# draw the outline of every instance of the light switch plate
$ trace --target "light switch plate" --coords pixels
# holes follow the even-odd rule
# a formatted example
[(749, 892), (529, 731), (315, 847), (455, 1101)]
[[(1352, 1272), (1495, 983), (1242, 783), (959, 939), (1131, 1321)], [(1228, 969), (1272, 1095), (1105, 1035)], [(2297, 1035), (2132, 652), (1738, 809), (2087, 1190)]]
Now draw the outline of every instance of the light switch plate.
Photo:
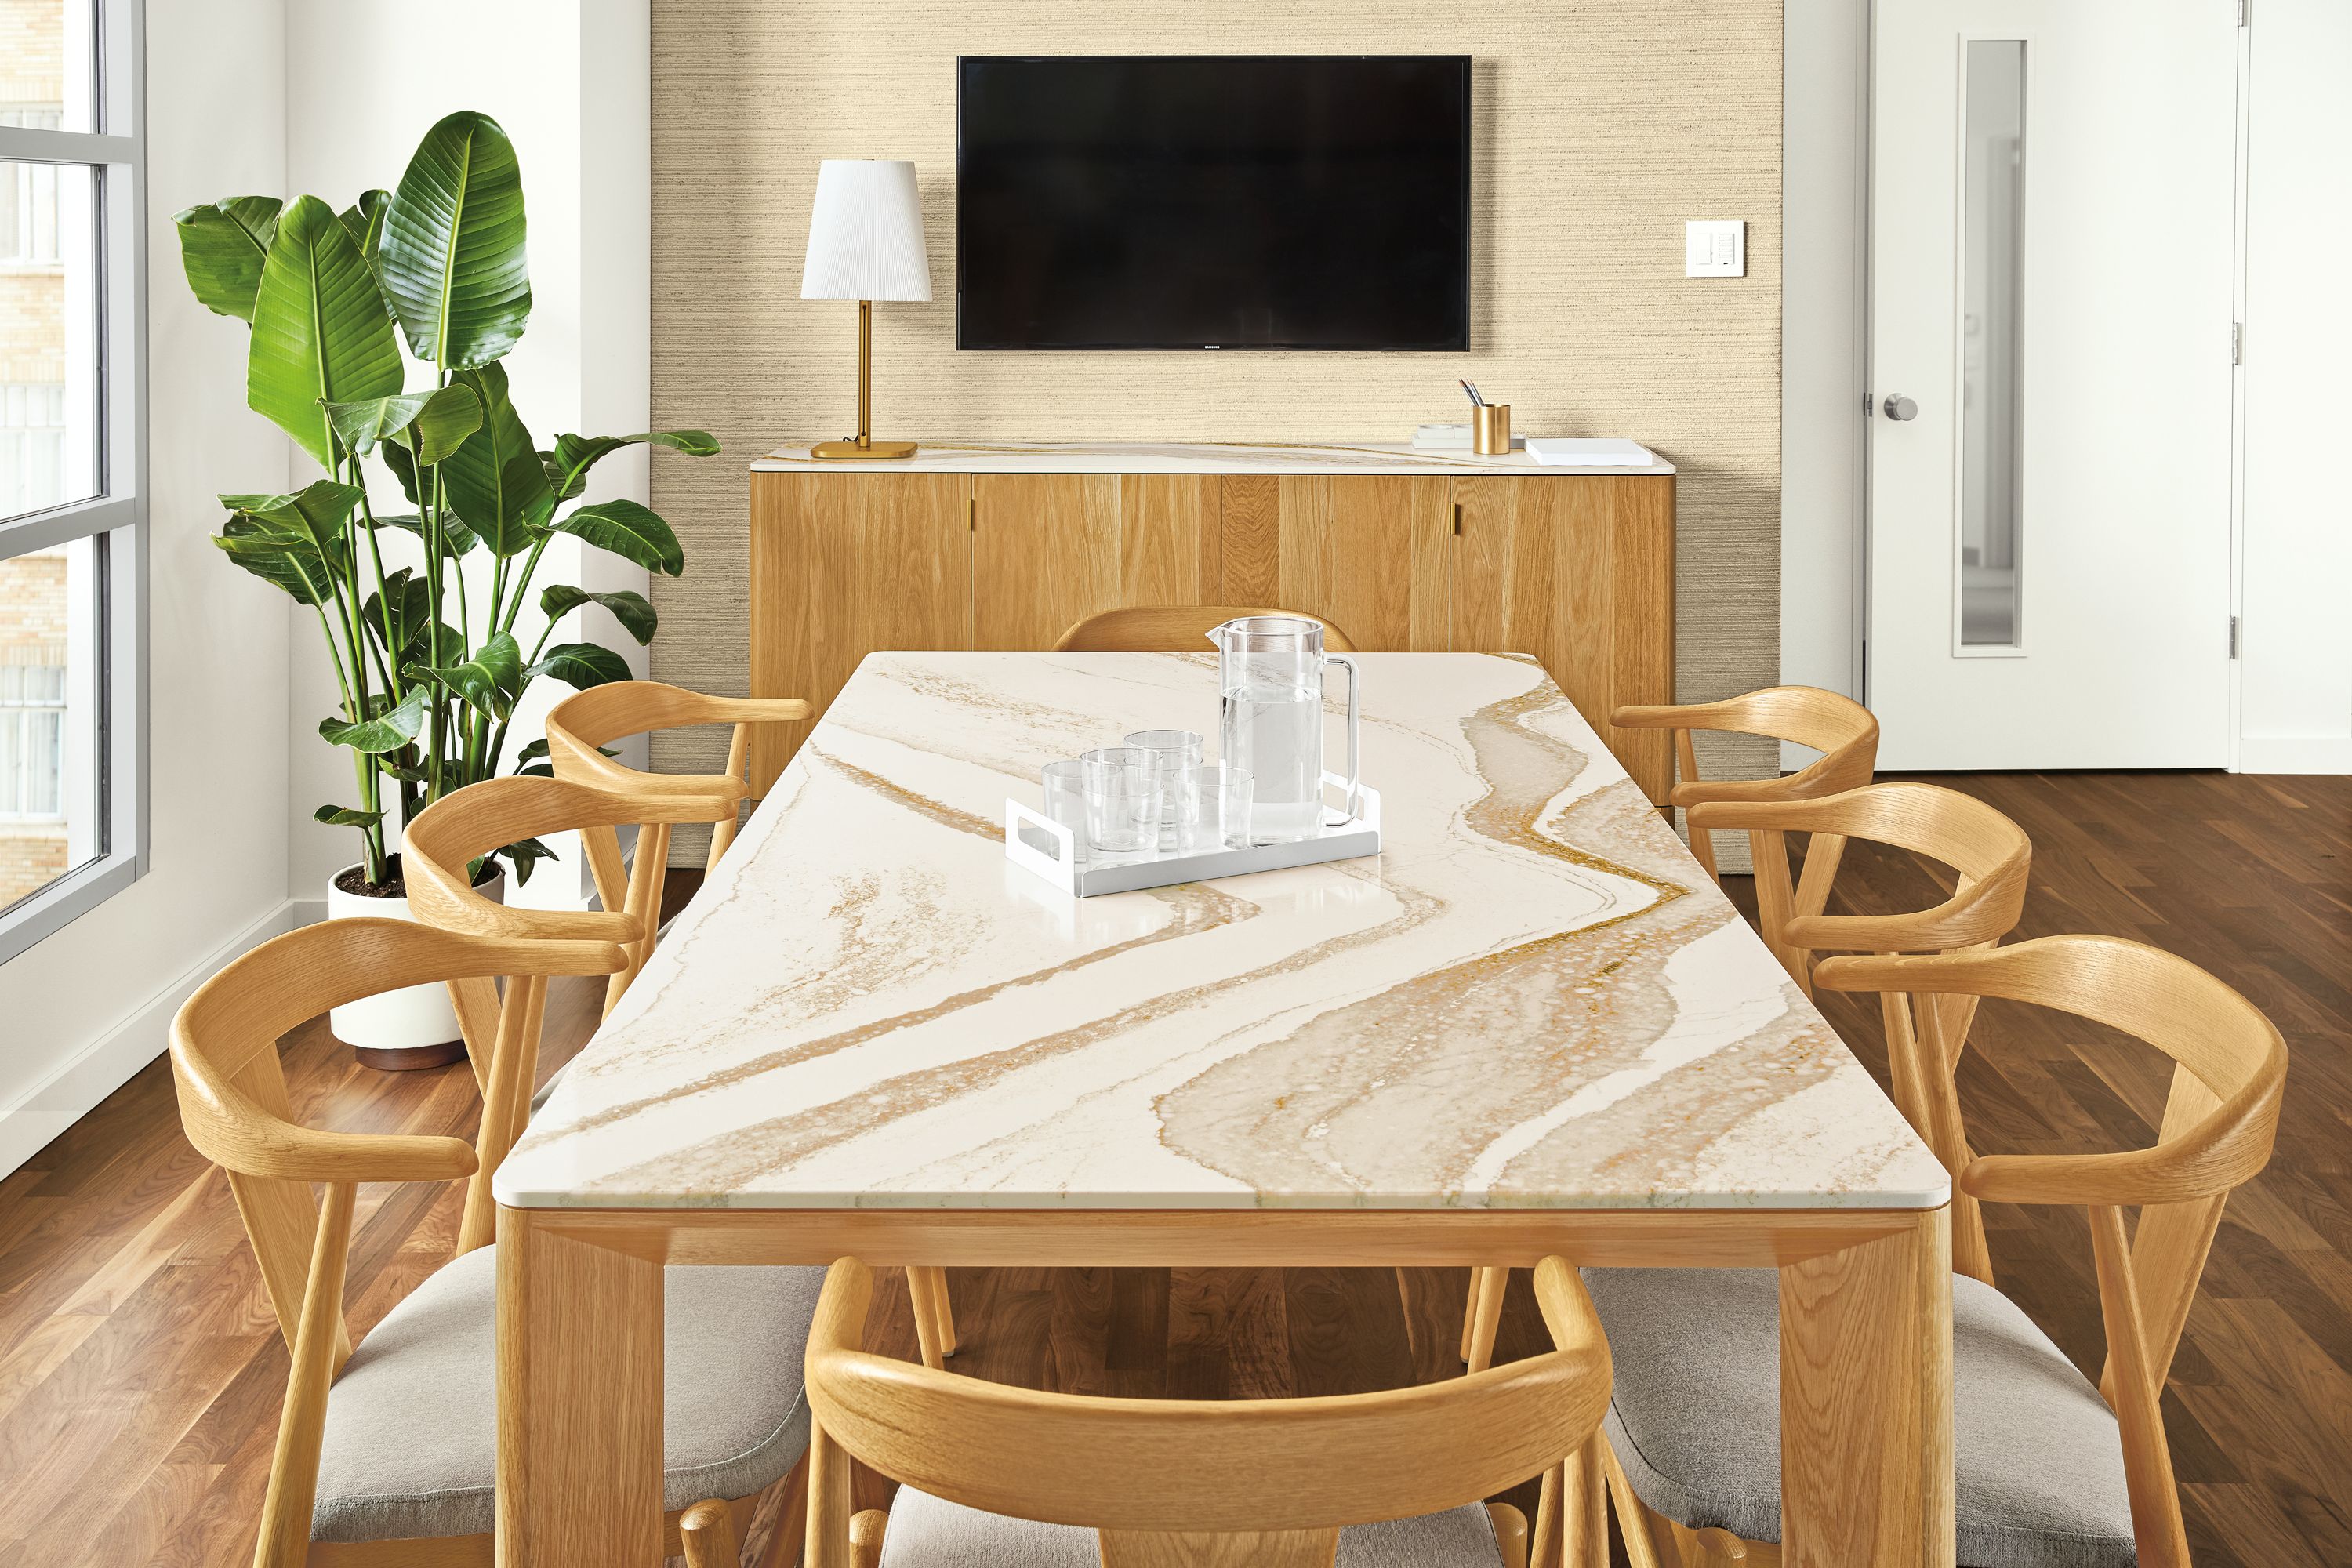
[(1693, 220), (1686, 222), (1685, 246), (1686, 278), (1738, 278), (1745, 276), (1744, 220)]

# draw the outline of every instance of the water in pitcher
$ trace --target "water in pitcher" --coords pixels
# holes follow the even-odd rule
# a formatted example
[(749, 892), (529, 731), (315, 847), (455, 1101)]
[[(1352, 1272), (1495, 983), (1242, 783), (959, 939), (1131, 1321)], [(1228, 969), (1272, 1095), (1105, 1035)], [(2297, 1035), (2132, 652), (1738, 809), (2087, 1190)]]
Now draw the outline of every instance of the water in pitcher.
[(1322, 729), (1322, 692), (1297, 687), (1247, 685), (1223, 693), (1220, 736), (1224, 763), (1253, 771), (1252, 838), (1260, 843), (1297, 841), (1312, 836), (1321, 818)]

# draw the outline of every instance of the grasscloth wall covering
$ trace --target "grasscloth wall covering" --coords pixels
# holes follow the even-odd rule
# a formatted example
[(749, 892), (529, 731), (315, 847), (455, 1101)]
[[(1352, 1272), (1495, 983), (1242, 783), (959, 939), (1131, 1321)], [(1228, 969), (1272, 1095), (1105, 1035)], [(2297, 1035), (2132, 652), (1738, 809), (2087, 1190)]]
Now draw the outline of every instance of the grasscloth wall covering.
[[(908, 156), (919, 165), (935, 301), (876, 307), (875, 429), (889, 437), (1403, 439), (1421, 420), (1464, 417), (1457, 374), (1511, 403), (1520, 433), (1633, 436), (1679, 465), (1678, 690), (1691, 700), (1771, 683), (1778, 667), (1780, 0), (936, 0), (830, 6), (803, 0), (655, 0), (653, 47), (653, 409), (656, 425), (708, 426), (728, 447), (720, 458), (655, 460), (653, 502), (684, 535), (688, 574), (656, 581), (656, 678), (723, 693), (746, 689), (747, 460), (788, 438), (834, 437), (854, 427), (855, 306), (796, 297), (817, 163), (825, 156)], [(1468, 355), (957, 353), (953, 346), (955, 58), (961, 53), (1466, 52), (1474, 57), (1473, 342)], [(1683, 221), (1696, 216), (1747, 219), (1748, 277), (1737, 281), (1684, 279)], [(656, 738), (654, 759), (663, 768), (716, 767), (724, 735)], [(1759, 774), (1775, 765), (1770, 748), (1733, 743), (1706, 759), (1710, 767)], [(681, 835), (677, 862), (700, 863)]]

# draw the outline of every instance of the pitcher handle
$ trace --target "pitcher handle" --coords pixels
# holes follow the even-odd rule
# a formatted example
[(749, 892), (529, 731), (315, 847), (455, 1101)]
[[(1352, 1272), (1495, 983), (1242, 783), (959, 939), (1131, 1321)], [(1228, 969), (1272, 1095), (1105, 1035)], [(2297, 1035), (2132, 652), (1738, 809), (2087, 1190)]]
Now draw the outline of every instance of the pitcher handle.
[(1348, 674), (1346, 808), (1349, 820), (1358, 816), (1360, 773), (1359, 729), (1360, 710), (1360, 671), (1356, 661), (1347, 654), (1332, 652), (1326, 655), (1327, 663), (1343, 666)]

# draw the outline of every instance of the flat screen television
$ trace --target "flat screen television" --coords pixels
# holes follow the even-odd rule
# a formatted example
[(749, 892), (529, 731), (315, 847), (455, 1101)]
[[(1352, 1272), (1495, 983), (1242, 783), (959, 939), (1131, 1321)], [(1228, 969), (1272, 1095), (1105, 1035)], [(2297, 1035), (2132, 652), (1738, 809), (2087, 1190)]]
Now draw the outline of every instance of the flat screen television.
[(1467, 56), (962, 57), (958, 65), (957, 347), (974, 350), (1466, 350), (1468, 343), (1471, 59)]

